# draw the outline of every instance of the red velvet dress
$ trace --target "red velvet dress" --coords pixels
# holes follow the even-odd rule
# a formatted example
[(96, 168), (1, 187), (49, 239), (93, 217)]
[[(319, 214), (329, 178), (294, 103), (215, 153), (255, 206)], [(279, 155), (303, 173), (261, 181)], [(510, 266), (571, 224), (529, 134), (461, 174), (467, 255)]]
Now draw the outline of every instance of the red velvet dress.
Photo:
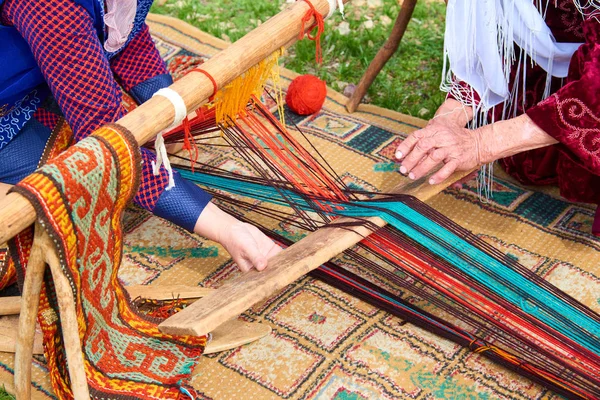
[[(544, 185), (549, 184), (558, 184), (562, 196), (572, 201), (600, 204), (600, 22), (593, 18), (584, 19), (574, 5), (572, 0), (549, 1), (549, 7), (546, 14), (546, 21), (558, 42), (580, 42), (584, 43), (575, 53), (571, 61), (568, 77), (564, 80), (554, 79), (552, 89), (553, 94), (549, 98), (542, 100), (547, 73), (537, 66), (533, 67), (528, 63), (524, 103), (521, 89), (516, 114), (526, 113), (537, 125), (559, 142), (555, 145), (525, 152), (500, 160), (501, 164), (508, 173), (524, 184)], [(594, 224), (594, 233), (600, 233), (600, 207)], [(498, 106), (495, 111), (497, 120), (502, 116), (502, 110)]]

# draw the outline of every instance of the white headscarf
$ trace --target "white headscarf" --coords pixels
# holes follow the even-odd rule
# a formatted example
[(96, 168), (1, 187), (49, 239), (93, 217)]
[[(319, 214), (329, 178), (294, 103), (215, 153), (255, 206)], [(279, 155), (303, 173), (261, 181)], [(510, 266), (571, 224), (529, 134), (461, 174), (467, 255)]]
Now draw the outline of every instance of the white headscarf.
[[(449, 65), (445, 63), (442, 90), (453, 91), (452, 76), (469, 84), (480, 96), (483, 110), (511, 100), (508, 86), (511, 70), (519, 61), (526, 68), (524, 54), (514, 54), (514, 44), (518, 45), (524, 53), (548, 73), (547, 92), (548, 96), (551, 77), (563, 78), (567, 76), (570, 61), (573, 54), (582, 43), (558, 43), (544, 20), (545, 8), (535, 6), (533, 0), (449, 0), (447, 8), (444, 52)], [(579, 0), (573, 0), (582, 13), (597, 11), (600, 6), (597, 0), (591, 0), (582, 6)], [(547, 6), (548, 0), (539, 1)]]

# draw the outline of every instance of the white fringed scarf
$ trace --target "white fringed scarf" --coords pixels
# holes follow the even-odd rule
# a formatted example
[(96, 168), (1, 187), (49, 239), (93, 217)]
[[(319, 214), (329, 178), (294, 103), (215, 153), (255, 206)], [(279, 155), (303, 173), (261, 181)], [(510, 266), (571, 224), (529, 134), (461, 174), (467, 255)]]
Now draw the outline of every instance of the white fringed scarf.
[[(525, 88), (525, 73), (527, 66), (527, 55), (548, 73), (544, 98), (549, 96), (552, 77), (563, 78), (567, 76), (571, 57), (582, 43), (558, 43), (544, 20), (545, 11), (550, 0), (532, 0), (449, 0), (447, 7), (444, 49), (444, 65), (441, 89), (451, 94), (464, 105), (473, 107), (474, 115), (473, 128), (486, 124), (488, 111), (497, 104), (504, 104), (504, 118), (514, 117), (516, 113), (517, 90), (520, 85)], [(573, 0), (582, 17), (594, 17), (600, 15), (600, 0)], [(487, 198), (491, 193), (491, 180), (492, 165), (482, 167), (479, 183), (481, 195)], [(509, 81), (512, 68), (519, 68), (517, 76), (523, 82), (515, 82), (513, 92), (509, 91)], [(475, 105), (473, 93), (466, 93), (458, 81), (464, 81), (482, 99)], [(516, 53), (514, 44), (522, 50)]]

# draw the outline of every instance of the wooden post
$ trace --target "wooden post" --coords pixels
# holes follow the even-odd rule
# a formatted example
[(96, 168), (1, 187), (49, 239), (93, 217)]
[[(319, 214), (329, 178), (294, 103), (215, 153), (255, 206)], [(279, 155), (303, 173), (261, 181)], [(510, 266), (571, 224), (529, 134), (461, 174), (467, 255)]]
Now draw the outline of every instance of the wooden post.
[(31, 367), (37, 315), (44, 272), (46, 263), (50, 266), (55, 286), (58, 303), (61, 314), (59, 323), (61, 324), (67, 359), (72, 391), (76, 400), (90, 399), (84, 367), (84, 362), (72, 289), (60, 265), (56, 250), (52, 241), (40, 224), (35, 225), (34, 241), (28, 263), (22, 296), (23, 300), (19, 320), (19, 332), (16, 345), (15, 356), (15, 389), (17, 400), (31, 399)]
[[(197, 301), (180, 312), (169, 318), (158, 326), (162, 332), (178, 335), (203, 335), (213, 331), (223, 323), (237, 316), (249, 308), (271, 295), (360, 241), (371, 233), (365, 224), (351, 228), (347, 227), (339, 228), (326, 226), (308, 235), (301, 240), (270, 259), (267, 268), (260, 272), (252, 270), (225, 284), (214, 292)], [(437, 194), (451, 183), (444, 183), (430, 186), (425, 179), (398, 185), (392, 192), (412, 195), (424, 201)], [(368, 218), (367, 221), (379, 227), (385, 226), (385, 222), (379, 218)], [(453, 175), (447, 182), (455, 182), (470, 172), (461, 172)], [(335, 223), (352, 222), (360, 222), (350, 218), (339, 218)]]
[[(218, 88), (221, 88), (256, 64), (284, 46), (296, 41), (302, 28), (302, 19), (310, 7), (303, 0), (291, 4), (285, 9), (201, 65), (202, 69), (208, 72), (216, 81)], [(116, 122), (133, 133), (138, 143), (142, 144), (152, 139), (160, 132), (172, 124), (175, 114), (171, 102), (162, 96), (155, 96)], [(0, 243), (5, 242), (35, 221), (35, 210), (24, 197), (12, 192), (0, 201)], [(213, 85), (209, 78), (200, 73), (190, 73), (170, 86), (183, 98), (189, 112), (194, 111), (213, 95)], [(329, 2), (325, 0), (310, 0), (316, 10), (324, 16), (329, 12)], [(310, 27), (313, 21), (308, 21), (306, 28)]]
[(346, 104), (346, 108), (348, 112), (353, 113), (357, 108), (371, 85), (381, 70), (387, 62), (394, 54), (398, 48), (412, 16), (417, 0), (404, 0), (401, 9), (393, 27), (392, 31), (388, 39), (378, 52), (372, 61), (359, 82), (354, 92)]
[(37, 315), (42, 284), (45, 267), (45, 261), (42, 248), (38, 245), (44, 234), (43, 228), (38, 224), (36, 224), (34, 236), (34, 246), (32, 247), (27, 267), (27, 272), (24, 283), (22, 295), (23, 300), (19, 320), (19, 325), (15, 353), (14, 377), (15, 383), (15, 392), (17, 400), (28, 400), (31, 396), (31, 367)]
[(67, 360), (71, 389), (75, 400), (89, 400), (90, 398), (86, 375), (84, 365), (84, 358), (82, 349), (73, 291), (70, 283), (63, 271), (55, 247), (48, 235), (46, 234), (41, 246), (45, 251), (46, 259), (51, 271), (56, 293), (60, 314), (60, 321), (65, 349)]

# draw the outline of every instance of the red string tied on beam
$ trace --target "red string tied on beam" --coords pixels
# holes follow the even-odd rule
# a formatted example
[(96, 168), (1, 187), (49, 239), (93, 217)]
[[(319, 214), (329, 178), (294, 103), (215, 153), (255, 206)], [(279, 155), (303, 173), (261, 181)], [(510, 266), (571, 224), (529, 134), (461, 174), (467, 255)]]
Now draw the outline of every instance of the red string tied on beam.
[(189, 72), (198, 72), (204, 74), (211, 82), (213, 86), (213, 92), (210, 98), (209, 97), (209, 102), (212, 102), (218, 90), (218, 86), (215, 79), (214, 79), (212, 75), (205, 70), (201, 68), (198, 67), (193, 69)]
[[(195, 144), (194, 138), (191, 132), (191, 125), (188, 117), (186, 116), (182, 123), (183, 132), (184, 134), (183, 139), (184, 143), (183, 148), (188, 151), (190, 158), (192, 168), (192, 172), (194, 172), (194, 166), (198, 160), (199, 154), (198, 148)], [(206, 76), (211, 82), (213, 86), (213, 92), (209, 99), (209, 103), (213, 101), (218, 90), (218, 86), (215, 80), (212, 75), (205, 70), (199, 67), (196, 67), (189, 72), (198, 72)], [(199, 112), (203, 113), (203, 109), (197, 110), (197, 115)]]
[[(309, 40), (315, 41), (316, 49), (316, 54), (315, 58), (317, 63), (320, 64), (322, 63), (322, 53), (320, 40), (323, 32), (324, 32), (324, 21), (323, 17), (316, 9), (312, 3), (308, 0), (304, 0), (310, 7), (302, 19), (302, 27), (301, 31), (299, 35), (299, 41), (304, 37), (305, 28), (307, 23), (314, 17), (315, 23), (307, 30), (306, 35)], [(311, 32), (316, 26), (317, 30), (315, 34), (311, 34)]]

